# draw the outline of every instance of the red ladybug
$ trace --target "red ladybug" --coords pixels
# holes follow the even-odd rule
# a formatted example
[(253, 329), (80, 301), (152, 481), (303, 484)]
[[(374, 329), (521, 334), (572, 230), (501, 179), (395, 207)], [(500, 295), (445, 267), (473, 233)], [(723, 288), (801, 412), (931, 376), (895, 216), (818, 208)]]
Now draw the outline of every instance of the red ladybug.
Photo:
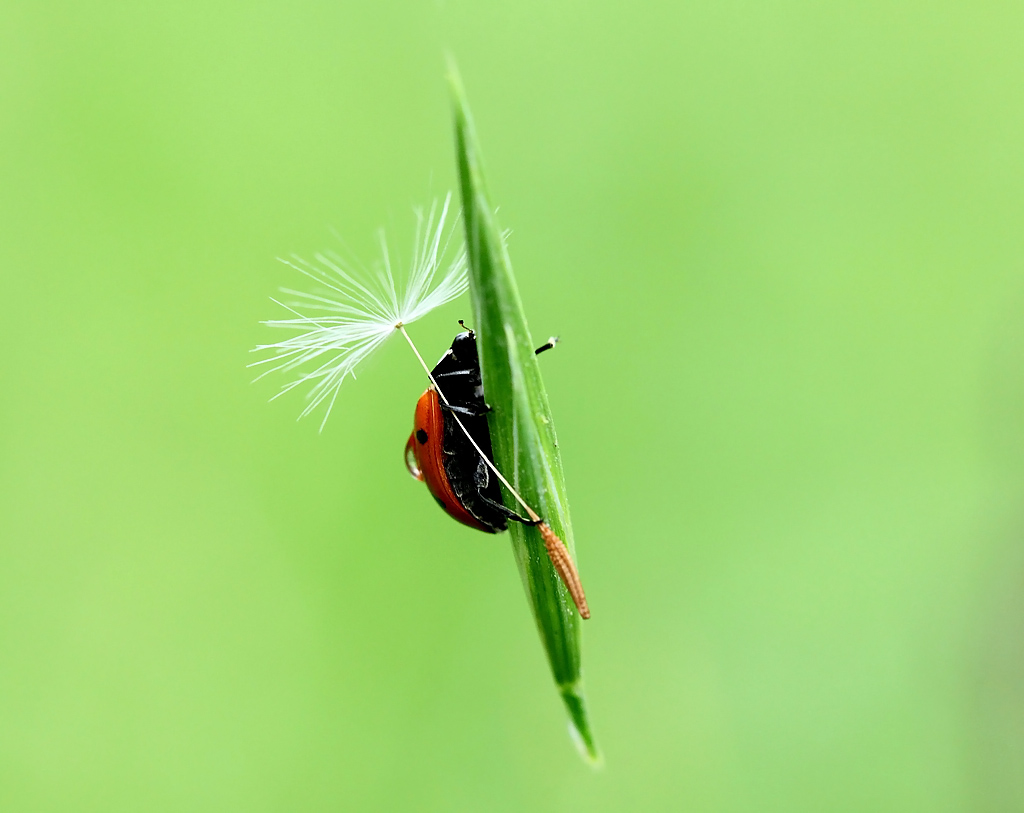
[[(432, 384), (417, 402), (413, 429), (405, 448), (406, 465), (413, 477), (424, 482), (442, 509), (459, 522), (485, 532), (496, 533), (506, 530), (508, 519), (531, 525), (538, 523), (507, 508), (503, 503), (498, 481), (453, 417), (454, 412), (480, 448), (493, 464), (491, 440), (486, 414), (491, 409), (484, 401), (481, 373), (475, 335), (471, 329), (457, 335), (451, 346), (431, 372), (433, 379), (442, 390), (448, 403), (442, 401)], [(535, 352), (550, 349), (554, 343), (553, 339)]]
[[(564, 543), (536, 513), (527, 508), (530, 518), (522, 516), (504, 506), (498, 480), (481, 454), (493, 465), (493, 454), (486, 414), (490, 409), (483, 397), (482, 379), (474, 332), (470, 330), (456, 335), (450, 348), (431, 372), (432, 379), (445, 395), (442, 400), (433, 383), (420, 398), (415, 411), (414, 428), (405, 447), (406, 464), (413, 477), (425, 482), (432, 496), (451, 517), (468, 526), (490, 533), (505, 531), (509, 520), (537, 526), (552, 564), (568, 590), (582, 618), (589, 619), (590, 613), (578, 572)], [(553, 337), (548, 343), (537, 349), (536, 354), (552, 348), (558, 339)]]

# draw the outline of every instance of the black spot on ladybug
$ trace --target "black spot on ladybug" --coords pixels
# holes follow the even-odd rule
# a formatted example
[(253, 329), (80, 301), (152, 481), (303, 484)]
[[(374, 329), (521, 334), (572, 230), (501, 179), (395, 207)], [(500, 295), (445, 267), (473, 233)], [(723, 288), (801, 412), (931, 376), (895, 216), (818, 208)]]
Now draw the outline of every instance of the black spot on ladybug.
[(435, 499), (438, 504), (442, 509), (443, 510), (447, 512), (447, 507), (445, 503), (439, 498), (435, 497)]
[(418, 429), (416, 432), (416, 438), (420, 444), (424, 444), (428, 441), (428, 436), (426, 432), (422, 429)]

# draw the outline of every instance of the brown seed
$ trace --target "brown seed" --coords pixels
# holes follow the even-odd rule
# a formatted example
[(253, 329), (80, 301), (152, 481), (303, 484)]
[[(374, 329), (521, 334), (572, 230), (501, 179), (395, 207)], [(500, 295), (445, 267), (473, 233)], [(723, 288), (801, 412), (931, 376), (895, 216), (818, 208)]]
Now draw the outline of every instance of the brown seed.
[(564, 544), (545, 521), (539, 524), (538, 529), (544, 541), (546, 549), (554, 567), (568, 590), (582, 618), (590, 619), (590, 612), (578, 572), (569, 552)]

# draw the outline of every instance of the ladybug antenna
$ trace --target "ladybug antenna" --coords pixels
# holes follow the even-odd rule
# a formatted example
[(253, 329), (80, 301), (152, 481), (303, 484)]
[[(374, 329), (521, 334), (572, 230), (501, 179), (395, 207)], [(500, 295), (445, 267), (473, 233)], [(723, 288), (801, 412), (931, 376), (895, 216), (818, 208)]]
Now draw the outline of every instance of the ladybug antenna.
[[(569, 592), (582, 618), (587, 619), (591, 616), (580, 579), (571, 555), (562, 541), (549, 526), (525, 501), (502, 474), (480, 447), (455, 412), (450, 413), (474, 448), (486, 464), (526, 512), (533, 524), (537, 525), (552, 563)], [(396, 326), (406, 339), (438, 394), (445, 404), (450, 404), (403, 325)], [(459, 324), (465, 327), (463, 320), (459, 320)]]
[(460, 319), (459, 318), (458, 323), (461, 327), (471, 333), (475, 332), (470, 327), (466, 326), (464, 320)]

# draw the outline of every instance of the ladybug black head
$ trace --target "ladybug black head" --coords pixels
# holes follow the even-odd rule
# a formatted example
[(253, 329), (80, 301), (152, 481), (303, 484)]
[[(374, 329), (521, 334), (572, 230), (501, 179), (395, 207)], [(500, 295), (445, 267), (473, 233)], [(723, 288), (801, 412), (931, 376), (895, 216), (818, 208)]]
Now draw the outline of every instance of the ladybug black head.
[(458, 334), (454, 339), (451, 346), (451, 351), (456, 360), (463, 363), (472, 364), (476, 364), (478, 357), (475, 336), (473, 331), (467, 331)]

